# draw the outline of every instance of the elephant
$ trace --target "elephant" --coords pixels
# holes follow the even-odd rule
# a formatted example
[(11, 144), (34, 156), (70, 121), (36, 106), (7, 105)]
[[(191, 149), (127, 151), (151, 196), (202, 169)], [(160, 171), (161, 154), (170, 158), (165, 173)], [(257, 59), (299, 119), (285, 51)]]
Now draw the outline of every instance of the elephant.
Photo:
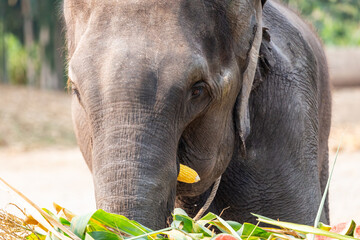
[[(207, 200), (216, 180), (221, 178), (217, 193), (208, 210), (221, 215), (224, 219), (242, 222), (255, 222), (252, 212), (272, 218), (304, 224), (313, 224), (328, 177), (328, 142), (331, 113), (331, 99), (327, 65), (321, 42), (312, 29), (296, 13), (277, 1), (271, 0), (150, 0), (107, 1), (64, 0), (63, 8), (67, 42), (69, 83), (72, 89), (72, 111), (75, 133), (80, 149), (93, 177), (96, 207), (131, 218), (152, 229), (158, 229), (168, 226), (174, 207), (181, 207), (191, 216), (195, 215)], [(180, 163), (197, 171), (201, 180), (193, 184), (177, 182)], [(329, 223), (329, 210), (326, 202), (321, 220)]]

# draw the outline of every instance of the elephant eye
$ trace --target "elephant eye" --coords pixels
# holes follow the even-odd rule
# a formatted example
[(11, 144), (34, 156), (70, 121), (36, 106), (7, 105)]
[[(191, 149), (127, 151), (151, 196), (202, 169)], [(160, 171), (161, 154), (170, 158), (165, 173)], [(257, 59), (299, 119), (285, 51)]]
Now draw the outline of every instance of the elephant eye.
[(197, 82), (192, 86), (191, 93), (192, 98), (195, 98), (201, 96), (204, 91), (206, 83), (202, 81), (198, 81), (200, 82)]
[(73, 88), (72, 87), (72, 91), (74, 95), (76, 95), (79, 101), (81, 100), (79, 91), (77, 90), (79, 89)]
[(79, 90), (77, 88), (75, 84), (69, 79), (69, 84), (71, 88), (71, 91), (73, 95), (76, 95), (77, 99), (78, 97), (79, 103), (81, 99)]
[(198, 87), (192, 90), (192, 96), (194, 97), (198, 96), (202, 93), (203, 89), (200, 87)]

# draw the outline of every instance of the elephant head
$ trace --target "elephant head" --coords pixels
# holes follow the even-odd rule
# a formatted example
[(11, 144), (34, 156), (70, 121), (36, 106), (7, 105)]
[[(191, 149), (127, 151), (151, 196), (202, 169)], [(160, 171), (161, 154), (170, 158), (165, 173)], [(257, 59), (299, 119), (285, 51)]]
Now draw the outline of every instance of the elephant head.
[[(262, 35), (262, 0), (170, 0), (106, 1), (64, 0), (64, 13), (67, 29), (67, 39), (69, 58), (69, 77), (73, 93), (72, 112), (77, 140), (84, 157), (93, 175), (97, 207), (108, 211), (122, 214), (153, 228), (162, 228), (174, 207), (175, 195), (196, 196), (206, 191), (225, 170), (232, 157), (236, 140), (244, 143), (250, 128), (248, 106), (248, 99), (252, 87)], [(197, 184), (176, 183), (180, 162), (196, 170), (201, 179)]]

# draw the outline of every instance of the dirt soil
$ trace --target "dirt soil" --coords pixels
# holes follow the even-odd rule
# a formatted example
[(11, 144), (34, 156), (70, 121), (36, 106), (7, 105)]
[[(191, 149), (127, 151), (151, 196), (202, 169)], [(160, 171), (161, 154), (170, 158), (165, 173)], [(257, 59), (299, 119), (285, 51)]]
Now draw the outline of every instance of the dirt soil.
[[(22, 192), (40, 206), (52, 209), (52, 202), (56, 202), (77, 213), (85, 213), (95, 209), (95, 205), (91, 175), (76, 145), (72, 129), (70, 109), (70, 97), (67, 93), (47, 92), (24, 88), (4, 86), (0, 85), (0, 96), (1, 100), (0, 109), (0, 176)], [(330, 207), (332, 223), (337, 223), (353, 219), (360, 223), (360, 124), (360, 88), (333, 90), (333, 122), (329, 144), (331, 152), (330, 163), (334, 160), (337, 146), (341, 144), (340, 151), (330, 190)], [(5, 189), (0, 183), (0, 207), (6, 207), (8, 202), (17, 202), (16, 197), (3, 189)]]

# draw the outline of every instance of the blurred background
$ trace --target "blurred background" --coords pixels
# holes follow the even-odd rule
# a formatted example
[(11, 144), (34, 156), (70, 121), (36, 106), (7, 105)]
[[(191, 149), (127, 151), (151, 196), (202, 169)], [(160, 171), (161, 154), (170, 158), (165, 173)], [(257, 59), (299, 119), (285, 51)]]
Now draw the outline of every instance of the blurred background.
[[(66, 89), (66, 52), (62, 17), (62, 2), (57, 0), (0, 0), (0, 176), (23, 192), (42, 207), (50, 207), (53, 200), (75, 212), (82, 213), (95, 208), (91, 176), (77, 147), (72, 127), (70, 108), (71, 98)], [(359, 171), (360, 167), (360, 0), (284, 0), (283, 2), (300, 13), (312, 25), (323, 41), (328, 59), (333, 95), (333, 115), (330, 142), (330, 164), (334, 161), (336, 148), (340, 145), (340, 151), (330, 191), (331, 221), (335, 223), (354, 219), (360, 222), (360, 175)], [(14, 201), (11, 194), (0, 191), (0, 207), (10, 201)]]

